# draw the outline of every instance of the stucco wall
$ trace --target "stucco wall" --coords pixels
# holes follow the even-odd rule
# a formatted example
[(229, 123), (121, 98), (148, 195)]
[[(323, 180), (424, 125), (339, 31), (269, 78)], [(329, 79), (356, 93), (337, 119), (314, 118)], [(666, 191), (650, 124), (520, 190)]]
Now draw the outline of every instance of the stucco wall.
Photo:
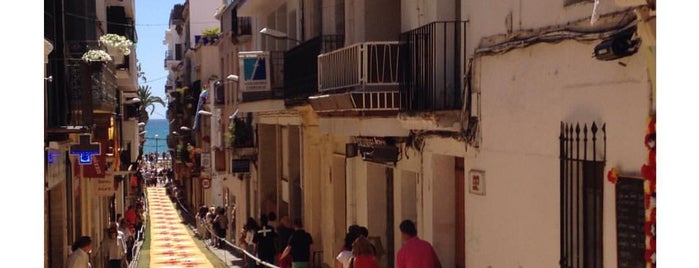
[[(649, 87), (644, 58), (638, 54), (618, 61), (602, 62), (590, 57), (595, 44), (567, 41), (554, 45), (542, 44), (496, 56), (483, 57), (477, 64), (479, 69), (477, 88), (481, 91), (481, 109), (480, 124), (482, 141), (480, 149), (469, 151), (464, 170), (478, 169), (485, 170), (486, 196), (466, 195), (467, 266), (480, 267), (558, 267), (559, 251), (559, 134), (561, 121), (571, 122), (607, 124), (607, 159), (605, 173), (612, 167), (618, 167), (625, 174), (637, 174), (647, 155), (643, 142), (649, 108)], [(603, 225), (604, 245), (604, 267), (616, 267), (616, 255), (614, 209), (614, 186), (605, 180)]]
[(220, 23), (214, 16), (216, 9), (223, 3), (219, 0), (189, 0), (190, 42), (191, 44), (195, 44), (195, 35), (201, 35), (204, 29), (208, 29), (212, 27), (220, 27)]

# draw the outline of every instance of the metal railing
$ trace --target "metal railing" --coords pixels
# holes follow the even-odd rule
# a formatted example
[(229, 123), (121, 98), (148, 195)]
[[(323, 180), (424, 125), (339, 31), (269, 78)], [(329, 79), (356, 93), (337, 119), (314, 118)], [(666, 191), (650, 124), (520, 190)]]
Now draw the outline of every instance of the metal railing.
[(318, 56), (318, 90), (321, 92), (342, 89), (354, 88), (358, 87), (362, 90), (377, 88), (385, 90), (388, 89), (393, 89), (397, 90), (399, 83), (398, 77), (400, 61), (400, 49), (399, 42), (394, 42), (371, 42), (359, 43), (326, 53), (322, 54)]
[(401, 52), (400, 90), (403, 100), (401, 110), (406, 111), (428, 111), (461, 109), (463, 96), (462, 97), (465, 55), (466, 21), (438, 21), (400, 34)]
[(238, 18), (233, 18), (231, 19), (236, 20), (232, 23), (234, 23), (233, 36), (235, 37), (248, 36), (252, 35), (252, 18), (250, 17), (236, 17)]
[[(215, 232), (207, 226), (205, 224), (206, 231), (209, 232), (210, 236), (228, 245), (230, 249), (233, 249), (245, 255), (253, 260), (258, 264), (271, 268), (279, 268), (279, 266), (263, 261), (253, 254), (246, 250), (228, 241), (225, 237), (221, 237), (215, 234)], [(178, 198), (177, 203), (181, 210), (186, 214), (187, 219), (185, 219), (188, 224), (188, 226), (193, 232), (198, 234), (198, 230), (197, 226), (196, 217), (190, 212), (186, 208)]]
[(343, 35), (320, 35), (302, 43), (295, 47), (285, 52), (284, 59), (284, 91), (284, 95), (286, 99), (293, 98), (304, 98), (311, 94), (317, 93), (318, 89), (318, 55), (342, 47), (344, 40)]
[[(138, 267), (138, 262), (140, 259), (141, 249), (144, 242), (144, 238), (146, 226), (151, 223), (147, 222), (146, 224), (142, 224), (141, 228), (138, 231), (134, 240), (134, 244), (132, 247), (132, 260), (128, 264), (128, 268), (134, 268)], [(143, 193), (144, 207), (144, 212), (148, 214), (148, 202), (147, 195)]]

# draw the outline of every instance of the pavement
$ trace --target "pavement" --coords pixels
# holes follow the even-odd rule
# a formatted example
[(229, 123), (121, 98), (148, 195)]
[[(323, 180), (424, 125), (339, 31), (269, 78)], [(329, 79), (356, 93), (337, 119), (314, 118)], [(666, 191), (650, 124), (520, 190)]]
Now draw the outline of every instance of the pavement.
[(237, 268), (246, 268), (244, 259), (241, 253), (239, 253), (234, 249), (229, 249), (230, 245), (225, 248), (218, 248), (211, 246), (210, 239), (205, 239), (207, 240), (202, 240), (205, 242), (207, 249), (211, 251), (215, 255), (222, 261), (228, 265), (228, 267)]

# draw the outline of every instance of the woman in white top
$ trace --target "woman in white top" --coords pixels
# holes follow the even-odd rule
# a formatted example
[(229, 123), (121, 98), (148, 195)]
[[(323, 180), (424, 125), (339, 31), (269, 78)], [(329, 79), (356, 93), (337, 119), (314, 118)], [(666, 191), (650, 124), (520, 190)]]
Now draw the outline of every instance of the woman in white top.
[(348, 232), (345, 237), (343, 247), (336, 257), (335, 264), (335, 268), (349, 268), (353, 256), (352, 251), (352, 243), (357, 239), (357, 234), (353, 232)]

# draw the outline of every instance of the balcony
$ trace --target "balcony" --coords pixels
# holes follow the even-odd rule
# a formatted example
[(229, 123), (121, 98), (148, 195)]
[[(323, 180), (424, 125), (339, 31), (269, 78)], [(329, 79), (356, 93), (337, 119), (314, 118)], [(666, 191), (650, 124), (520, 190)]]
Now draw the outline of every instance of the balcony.
[(287, 105), (292, 105), (298, 102), (304, 102), (309, 96), (318, 93), (318, 55), (343, 47), (344, 39), (342, 35), (321, 35), (307, 41), (285, 52), (284, 59), (284, 92), (284, 97)]
[(354, 111), (359, 112), (383, 112), (396, 113), (400, 107), (399, 86), (400, 47), (399, 42), (367, 42), (356, 44), (324, 54), (318, 55), (318, 90), (321, 95), (309, 97), (309, 101), (315, 110), (321, 113)]
[(128, 17), (125, 8), (122, 6), (109, 6), (107, 9), (107, 32), (124, 36), (135, 43), (137, 43), (137, 38), (135, 26), (134, 21), (132, 17)]
[(105, 63), (101, 62), (92, 63), (88, 64), (78, 59), (71, 59), (66, 61), (65, 67), (67, 75), (66, 79), (69, 114), (69, 121), (67, 122), (69, 126), (91, 126), (93, 122), (93, 114), (98, 113), (113, 113), (116, 109), (117, 97), (117, 89), (114, 65), (110, 62)]
[(242, 93), (241, 105), (239, 105), (240, 112), (256, 112), (261, 111), (284, 110), (284, 99), (284, 51), (245, 51), (239, 53), (239, 58), (241, 74), (240, 79), (240, 89)]
[(443, 21), (441, 22), (434, 22), (400, 34), (402, 68), (400, 74), (401, 112), (427, 112), (453, 110), (461, 110), (463, 100), (463, 82), (465, 55), (466, 21)]
[(232, 19), (232, 30), (233, 28), (232, 36), (234, 43), (239, 43), (246, 42), (250, 40), (252, 35), (252, 17), (238, 17)]
[(176, 44), (174, 50), (170, 50), (166, 51), (165, 55), (164, 64), (164, 68), (169, 70), (175, 67), (181, 63), (182, 59), (182, 53), (181, 44)]

